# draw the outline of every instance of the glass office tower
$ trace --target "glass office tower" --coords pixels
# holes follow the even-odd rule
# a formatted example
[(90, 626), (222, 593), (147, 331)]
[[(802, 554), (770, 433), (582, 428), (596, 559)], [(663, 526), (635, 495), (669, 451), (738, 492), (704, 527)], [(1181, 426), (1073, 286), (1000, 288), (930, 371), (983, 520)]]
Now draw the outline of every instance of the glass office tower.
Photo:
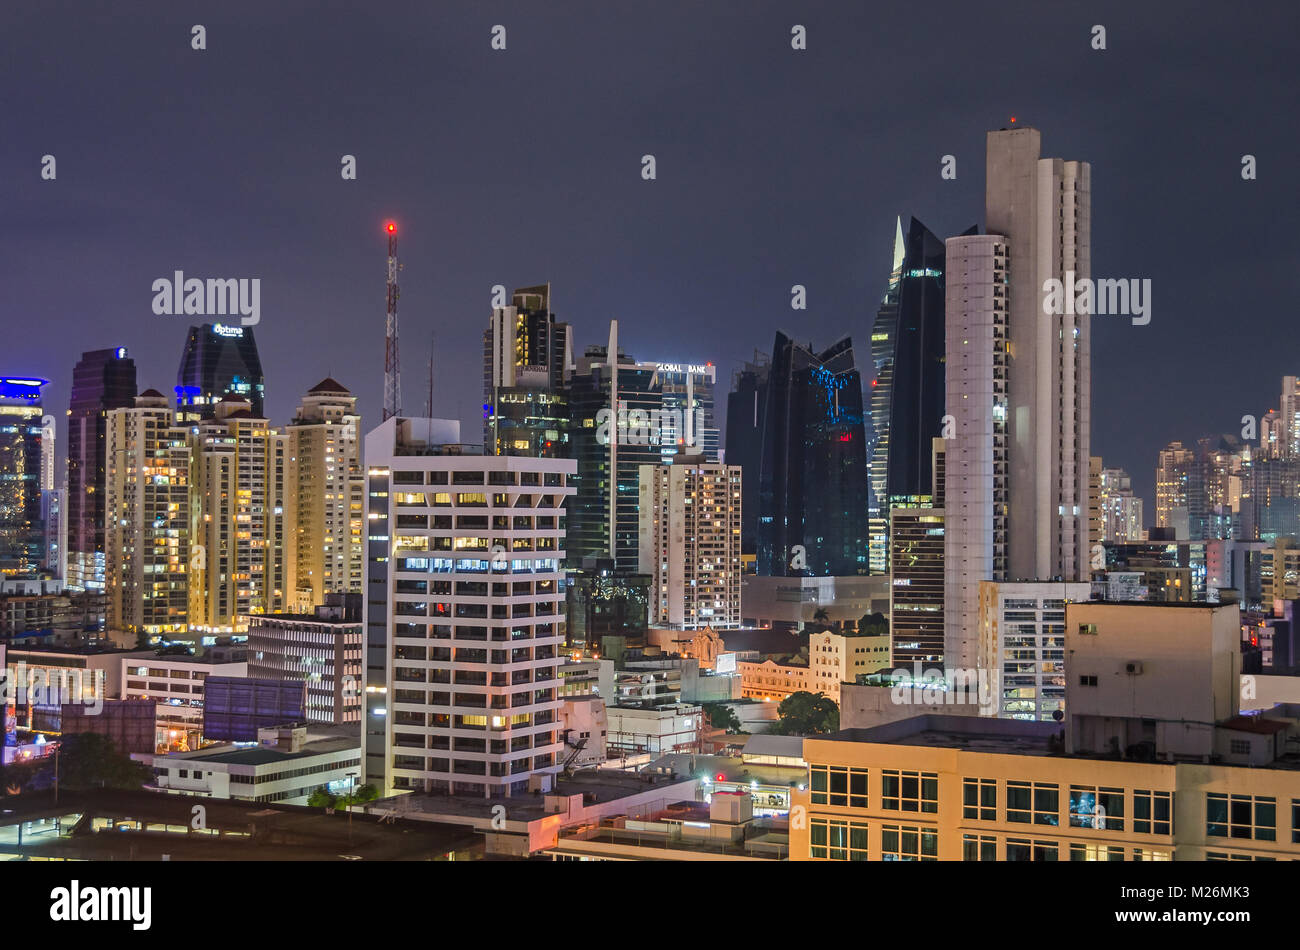
[(213, 418), (215, 405), (228, 395), (249, 401), (253, 417), (264, 418), (264, 378), (252, 327), (217, 323), (190, 327), (177, 378), (176, 394), (178, 407), (191, 408), (204, 418)]
[(855, 367), (851, 339), (845, 338), (819, 354), (777, 332), (770, 369), (759, 472), (757, 572), (764, 576), (854, 576), (868, 573), (868, 480), (861, 375)]
[(46, 551), (41, 492), (42, 424), (41, 390), (48, 380), (29, 377), (0, 377), (0, 575), (10, 577), (35, 577), (43, 567)]

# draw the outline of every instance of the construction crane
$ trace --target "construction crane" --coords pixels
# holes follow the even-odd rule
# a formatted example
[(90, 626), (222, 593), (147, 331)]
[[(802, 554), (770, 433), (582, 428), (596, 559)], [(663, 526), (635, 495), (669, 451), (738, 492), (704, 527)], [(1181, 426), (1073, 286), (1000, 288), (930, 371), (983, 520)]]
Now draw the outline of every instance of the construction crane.
[(387, 263), (385, 379), (383, 421), (401, 414), (401, 390), (398, 342), (398, 322), (397, 305), (399, 296), (398, 277), (401, 266), (397, 254), (396, 222), (389, 221), (385, 227), (388, 238), (388, 256)]

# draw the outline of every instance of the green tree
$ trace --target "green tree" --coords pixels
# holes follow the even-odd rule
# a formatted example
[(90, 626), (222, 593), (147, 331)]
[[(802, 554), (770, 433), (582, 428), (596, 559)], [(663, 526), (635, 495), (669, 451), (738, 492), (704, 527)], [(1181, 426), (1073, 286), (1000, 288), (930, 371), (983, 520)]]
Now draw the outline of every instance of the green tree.
[(799, 691), (792, 694), (780, 703), (778, 710), (779, 719), (769, 730), (770, 734), (796, 736), (828, 734), (839, 730), (839, 710), (836, 704), (823, 694)]
[(350, 806), (358, 804), (362, 804), (373, 801), (379, 797), (379, 790), (373, 785), (368, 783), (356, 787), (341, 796), (339, 803), (345, 806)]
[(309, 796), (307, 803), (309, 807), (319, 807), (328, 811), (334, 807), (337, 801), (336, 797), (328, 790), (326, 786), (322, 785), (313, 790)]
[(701, 703), (703, 714), (713, 728), (720, 728), (731, 734), (741, 732), (741, 723), (734, 711), (728, 704), (721, 702)]
[[(61, 787), (73, 789), (94, 788), (137, 789), (153, 780), (152, 771), (145, 765), (120, 752), (108, 737), (94, 733), (79, 733), (62, 736), (58, 752), (58, 780)], [(51, 759), (47, 767), (50, 772), (54, 771), (55, 765)]]

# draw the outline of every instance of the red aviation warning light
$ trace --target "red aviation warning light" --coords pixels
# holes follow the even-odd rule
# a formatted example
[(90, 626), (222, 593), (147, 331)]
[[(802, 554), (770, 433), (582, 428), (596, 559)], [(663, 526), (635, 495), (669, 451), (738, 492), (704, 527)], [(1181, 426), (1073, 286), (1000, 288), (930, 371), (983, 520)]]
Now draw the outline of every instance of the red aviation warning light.
[(390, 221), (386, 225), (386, 231), (391, 234), (395, 233), (396, 227), (395, 223)]

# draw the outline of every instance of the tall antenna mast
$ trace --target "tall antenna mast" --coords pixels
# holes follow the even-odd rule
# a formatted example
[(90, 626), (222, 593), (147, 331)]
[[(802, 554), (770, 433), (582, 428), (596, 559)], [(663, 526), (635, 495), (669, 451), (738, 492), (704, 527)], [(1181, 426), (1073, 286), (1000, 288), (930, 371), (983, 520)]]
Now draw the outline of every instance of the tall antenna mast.
[(428, 370), (428, 391), (425, 414), (428, 429), (427, 442), (432, 445), (434, 424), (433, 417), (434, 364), (435, 334), (431, 331), (430, 338), (430, 350)]
[(429, 418), (433, 417), (434, 364), (435, 335), (431, 332), (430, 343), (430, 351), (428, 365), (428, 389), (425, 415)]
[(383, 421), (401, 414), (401, 391), (398, 343), (398, 324), (397, 305), (399, 296), (398, 275), (401, 268), (397, 254), (396, 224), (390, 221), (386, 225), (388, 242), (385, 350), (385, 381)]

